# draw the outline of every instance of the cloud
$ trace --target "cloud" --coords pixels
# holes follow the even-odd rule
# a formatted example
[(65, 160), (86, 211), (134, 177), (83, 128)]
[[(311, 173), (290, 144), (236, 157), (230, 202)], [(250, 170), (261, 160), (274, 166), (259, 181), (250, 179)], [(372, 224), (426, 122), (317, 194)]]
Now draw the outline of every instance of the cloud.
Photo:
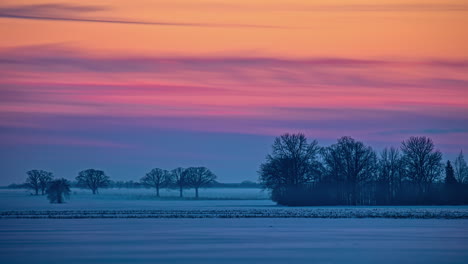
[[(236, 91), (241, 94), (260, 95), (266, 93), (279, 95), (283, 94), (302, 96), (312, 87), (323, 95), (329, 93), (328, 87), (339, 88), (344, 95), (354, 94), (358, 91), (369, 93), (381, 88), (381, 92), (410, 88), (414, 91), (444, 87), (450, 87), (451, 91), (460, 93), (466, 89), (468, 82), (464, 74), (468, 67), (468, 60), (456, 60), (430, 59), (413, 61), (401, 60), (339, 58), (312, 58), (298, 59), (255, 57), (163, 57), (119, 55), (100, 56), (60, 46), (56, 47), (52, 46), (32, 46), (13, 49), (0, 50), (0, 71), (4, 82), (19, 75), (27, 76), (33, 73), (38, 73), (59, 76), (53, 82), (70, 86), (74, 76), (82, 75), (89, 79), (104, 79), (104, 81), (91, 81), (83, 87), (90, 87), (100, 85), (99, 89), (104, 89), (107, 82), (113, 89), (117, 87), (115, 82), (110, 82), (106, 79), (115, 79), (114, 75), (118, 75), (120, 85), (135, 85), (141, 88), (146, 87), (155, 91), (162, 89), (185, 92), (194, 91), (201, 94), (212, 93), (213, 95), (221, 93), (235, 95)], [(424, 73), (428, 70), (435, 71), (447, 71), (450, 73), (438, 75)], [(286, 92), (283, 87), (295, 86)], [(183, 84), (173, 81), (178, 79), (183, 80)], [(248, 89), (253, 84), (256, 89)], [(150, 80), (167, 80), (155, 82)], [(135, 83), (135, 79), (143, 80)], [(47, 85), (54, 85), (49, 81)], [(80, 84), (83, 82), (74, 80)]]
[(61, 4), (44, 4), (40, 5), (30, 5), (18, 6), (0, 7), (0, 18), (39, 20), (61, 21), (78, 22), (103, 23), (120, 24), (146, 25), (157, 26), (172, 26), (195, 27), (207, 27), (240, 28), (273, 28), (277, 29), (282, 28), (288, 28), (290, 27), (285, 27), (266, 25), (242, 24), (204, 23), (159, 21), (143, 21), (119, 19), (93, 18), (83, 16), (93, 12), (107, 10), (108, 8), (100, 6), (77, 5)]
[(301, 59), (245, 57), (157, 57), (109, 55), (99, 56), (60, 46), (34, 46), (0, 51), (0, 129), (63, 131), (64, 136), (73, 131), (105, 131), (112, 134), (119, 129), (130, 135), (139, 131), (197, 131), (212, 133), (232, 133), (274, 136), (286, 132), (303, 132), (315, 137), (330, 140), (345, 134), (365, 139), (382, 141), (399, 140), (408, 135), (408, 131), (456, 138), (466, 135), (468, 120), (466, 62), (437, 59), (412, 61), (375, 59), (337, 58), (313, 58)]

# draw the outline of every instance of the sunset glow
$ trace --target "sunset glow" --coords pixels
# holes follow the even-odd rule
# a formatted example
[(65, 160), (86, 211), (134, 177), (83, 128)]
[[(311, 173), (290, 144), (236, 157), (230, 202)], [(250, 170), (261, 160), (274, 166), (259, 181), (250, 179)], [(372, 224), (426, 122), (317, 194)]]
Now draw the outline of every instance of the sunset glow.
[[(68, 1), (64, 2), (7, 0), (0, 3), (0, 129), (1, 157), (8, 173), (2, 182), (19, 181), (26, 170), (43, 164), (62, 174), (71, 174), (78, 169), (93, 166), (107, 169), (117, 179), (125, 179), (130, 172), (138, 174), (156, 165), (169, 168), (197, 163), (212, 167), (221, 181), (255, 180), (257, 167), (267, 152), (272, 138), (284, 132), (301, 132), (325, 145), (346, 134), (376, 146), (397, 145), (411, 135), (425, 135), (433, 138), (437, 146), (450, 158), (461, 150), (468, 151), (468, 1), (357, 1), (293, 1), (259, 0), (191, 1), (187, 0), (91, 1)], [(243, 160), (245, 165), (238, 166), (229, 160)]]

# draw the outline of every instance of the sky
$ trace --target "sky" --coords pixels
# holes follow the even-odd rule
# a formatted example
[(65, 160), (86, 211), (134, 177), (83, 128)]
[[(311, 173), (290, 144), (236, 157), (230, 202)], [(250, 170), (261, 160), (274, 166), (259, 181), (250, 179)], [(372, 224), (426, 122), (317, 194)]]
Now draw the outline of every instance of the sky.
[(0, 185), (23, 182), (29, 169), (51, 170), (56, 177), (72, 179), (82, 170), (90, 168), (102, 169), (115, 180), (138, 180), (154, 167), (171, 170), (176, 167), (205, 166), (211, 169), (222, 183), (256, 179), (258, 167), (270, 150), (274, 138), (284, 133), (304, 133), (324, 146), (332, 144), (341, 136), (350, 136), (372, 146), (378, 151), (387, 146), (397, 146), (410, 136), (430, 136), (444, 155), (444, 159), (453, 159), (461, 150), (468, 153), (468, 1), (365, 0), (225, 0), (47, 1), (2, 0), (0, 4), (0, 154), (1, 168)]

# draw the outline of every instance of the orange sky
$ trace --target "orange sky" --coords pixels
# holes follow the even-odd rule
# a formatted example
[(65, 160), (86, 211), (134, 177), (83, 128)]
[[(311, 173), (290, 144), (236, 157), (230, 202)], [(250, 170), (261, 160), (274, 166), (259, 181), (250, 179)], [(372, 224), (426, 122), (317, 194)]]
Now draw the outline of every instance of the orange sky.
[[(140, 0), (136, 2), (124, 1), (78, 1), (73, 3), (80, 6), (98, 6), (103, 10), (89, 11), (46, 12), (62, 17), (69, 17), (109, 19), (136, 21), (180, 23), (200, 23), (213, 25), (215, 27), (135, 25), (122, 24), (27, 20), (1, 18), (0, 23), (0, 33), (2, 37), (0, 48), (55, 43), (61, 43), (100, 53), (111, 53), (116, 52), (159, 55), (245, 55), (290, 57), (331, 56), (360, 58), (365, 57), (389, 57), (410, 58), (427, 57), (434, 58), (468, 58), (468, 35), (466, 31), (468, 23), (468, 1), (356, 1), (352, 0), (340, 1), (241, 1), (237, 0), (219, 1), (167, 1)], [(55, 2), (47, 1), (29, 1), (7, 0), (2, 2), (1, 7), (17, 6), (21, 4), (49, 4)], [(226, 26), (240, 25), (270, 26), (273, 28)]]

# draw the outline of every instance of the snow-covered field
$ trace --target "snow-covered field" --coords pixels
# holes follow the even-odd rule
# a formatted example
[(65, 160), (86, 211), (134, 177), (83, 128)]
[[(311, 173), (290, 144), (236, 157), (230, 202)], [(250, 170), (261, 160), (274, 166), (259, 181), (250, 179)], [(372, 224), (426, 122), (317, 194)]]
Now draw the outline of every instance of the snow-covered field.
[(204, 197), (197, 201), (191, 198), (165, 197), (157, 199), (151, 190), (143, 189), (103, 189), (99, 195), (92, 195), (88, 190), (75, 189), (66, 204), (50, 204), (44, 196), (38, 196), (30, 195), (28, 190), (0, 190), (0, 218), (67, 218), (71, 219), (82, 218), (415, 218), (468, 219), (468, 206), (365, 206), (353, 207), (347, 206), (315, 207), (291, 207), (279, 206), (267, 199), (268, 193), (258, 189), (203, 189)]
[(338, 263), (468, 263), (468, 220), (412, 219), (274, 219), (252, 218), (254, 219), (34, 219), (0, 219), (0, 263), (204, 263)]
[(0, 263), (210, 263), (440, 263), (468, 263), (468, 206), (329, 207), (289, 207), (279, 206), (267, 199), (268, 194), (258, 189), (203, 189), (201, 200), (172, 198), (156, 199), (152, 190), (140, 189), (116, 189), (102, 190), (99, 195), (93, 195), (87, 190), (75, 189), (66, 204), (49, 204), (45, 196), (32, 196), (28, 190), (0, 190)]

